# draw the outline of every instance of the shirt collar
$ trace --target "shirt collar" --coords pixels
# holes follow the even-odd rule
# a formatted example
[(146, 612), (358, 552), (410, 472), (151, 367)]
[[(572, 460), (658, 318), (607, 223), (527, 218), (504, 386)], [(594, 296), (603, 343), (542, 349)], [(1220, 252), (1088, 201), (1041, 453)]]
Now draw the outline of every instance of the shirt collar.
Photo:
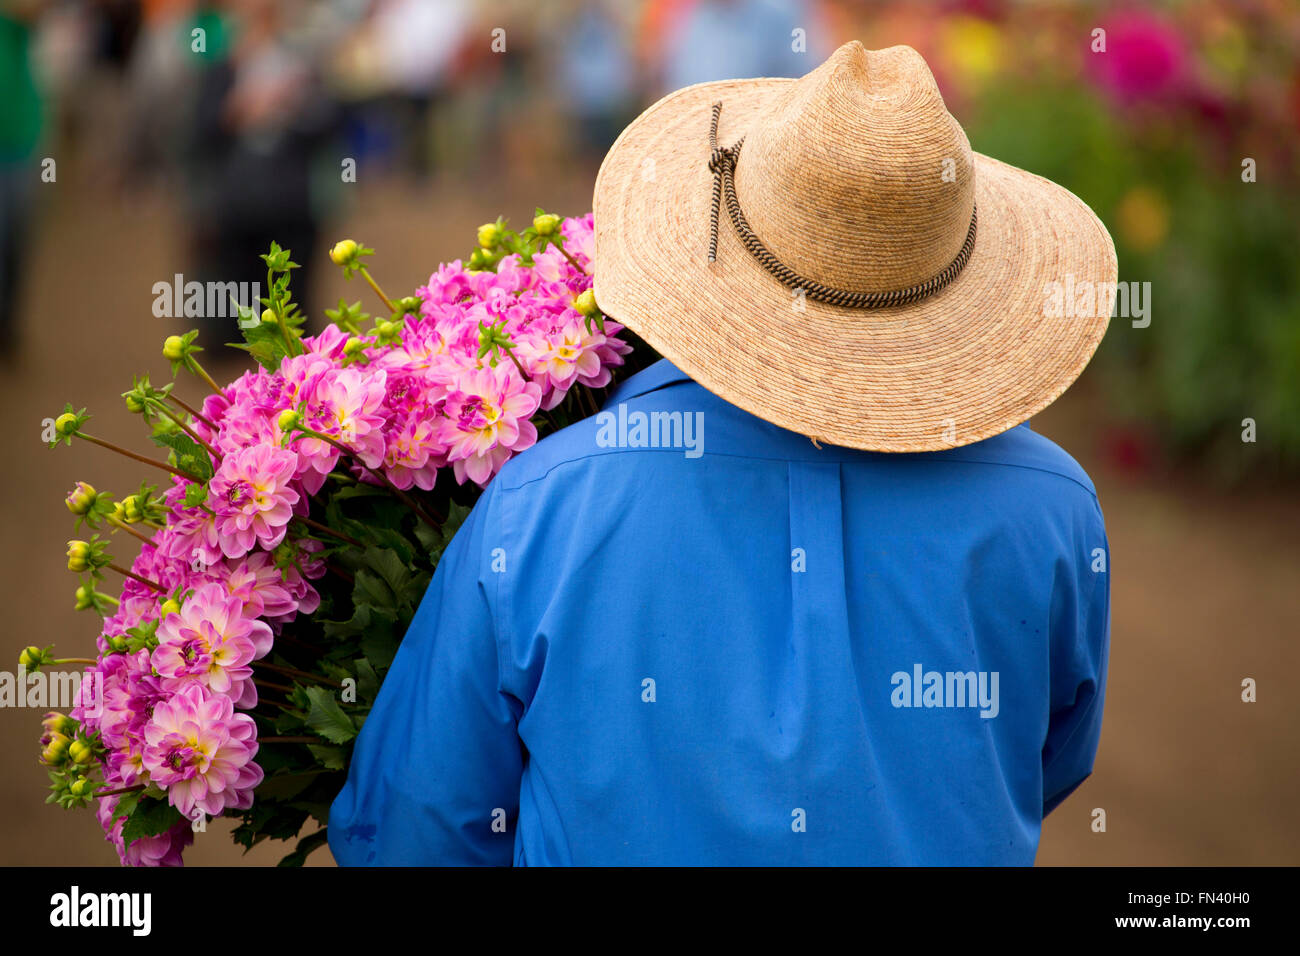
[(662, 359), (619, 384), (608, 398), (606, 404), (616, 403), (680, 382), (694, 381), (687, 375), (666, 359)]
[[(620, 402), (681, 382), (695, 381), (665, 358), (658, 361), (620, 383), (606, 400), (606, 406), (615, 405)], [(1032, 430), (1029, 419), (1021, 424), (1027, 430)]]

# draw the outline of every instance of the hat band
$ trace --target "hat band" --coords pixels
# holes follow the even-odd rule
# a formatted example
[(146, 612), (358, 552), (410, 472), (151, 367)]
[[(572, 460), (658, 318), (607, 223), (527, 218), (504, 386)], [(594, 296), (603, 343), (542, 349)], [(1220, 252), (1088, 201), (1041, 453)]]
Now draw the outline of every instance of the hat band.
[(788, 287), (802, 291), (806, 297), (833, 305), (854, 308), (876, 308), (911, 303), (937, 292), (955, 279), (969, 260), (975, 242), (978, 210), (973, 209), (966, 239), (954, 260), (942, 271), (928, 280), (905, 289), (882, 292), (856, 292), (832, 288), (802, 276), (778, 260), (755, 234), (744, 216), (735, 193), (734, 172), (744, 137), (729, 147), (720, 148), (717, 143), (717, 128), (723, 103), (714, 102), (709, 136), (710, 148), (708, 167), (714, 175), (710, 220), (708, 262), (715, 262), (720, 204), (725, 194), (728, 214), (737, 233), (748, 250), (764, 269)]

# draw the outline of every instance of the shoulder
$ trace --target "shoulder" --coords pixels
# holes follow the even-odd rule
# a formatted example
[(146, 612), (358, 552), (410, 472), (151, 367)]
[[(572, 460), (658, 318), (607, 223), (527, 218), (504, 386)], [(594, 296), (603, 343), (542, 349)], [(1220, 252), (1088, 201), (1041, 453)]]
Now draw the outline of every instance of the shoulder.
[(999, 468), (1030, 470), (1050, 475), (1078, 488), (1090, 498), (1096, 500), (1096, 488), (1091, 478), (1080, 464), (1066, 451), (1050, 439), (1034, 431), (1025, 423), (984, 441), (948, 451), (932, 453), (935, 457)]

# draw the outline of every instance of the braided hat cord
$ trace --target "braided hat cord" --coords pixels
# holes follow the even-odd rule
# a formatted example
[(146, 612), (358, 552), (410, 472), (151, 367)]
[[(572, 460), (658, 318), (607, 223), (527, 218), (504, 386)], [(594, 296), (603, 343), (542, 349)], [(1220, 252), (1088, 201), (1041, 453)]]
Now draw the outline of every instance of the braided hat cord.
[(908, 288), (882, 292), (854, 292), (832, 288), (801, 276), (778, 260), (752, 230), (741, 209), (735, 192), (734, 171), (744, 139), (728, 147), (718, 147), (717, 129), (723, 103), (714, 102), (709, 136), (710, 150), (708, 168), (713, 174), (708, 261), (713, 262), (716, 258), (720, 206), (724, 196), (729, 216), (738, 235), (752, 256), (772, 275), (787, 287), (804, 291), (806, 297), (833, 305), (854, 308), (876, 308), (911, 303), (937, 292), (956, 278), (971, 257), (976, 237), (977, 215), (973, 209), (967, 236), (958, 254), (946, 268), (928, 280)]

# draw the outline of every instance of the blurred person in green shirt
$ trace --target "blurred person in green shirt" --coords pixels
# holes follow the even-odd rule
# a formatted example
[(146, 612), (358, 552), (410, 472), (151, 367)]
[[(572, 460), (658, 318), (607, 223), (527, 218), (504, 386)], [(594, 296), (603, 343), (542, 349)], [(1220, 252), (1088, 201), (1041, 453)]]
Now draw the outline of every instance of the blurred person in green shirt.
[(44, 102), (32, 68), (30, 50), (34, 23), (42, 5), (41, 0), (0, 0), (0, 183), (0, 356), (12, 357), (16, 336), (17, 290), (30, 214), (32, 191), (39, 175), (36, 156), (44, 125)]

